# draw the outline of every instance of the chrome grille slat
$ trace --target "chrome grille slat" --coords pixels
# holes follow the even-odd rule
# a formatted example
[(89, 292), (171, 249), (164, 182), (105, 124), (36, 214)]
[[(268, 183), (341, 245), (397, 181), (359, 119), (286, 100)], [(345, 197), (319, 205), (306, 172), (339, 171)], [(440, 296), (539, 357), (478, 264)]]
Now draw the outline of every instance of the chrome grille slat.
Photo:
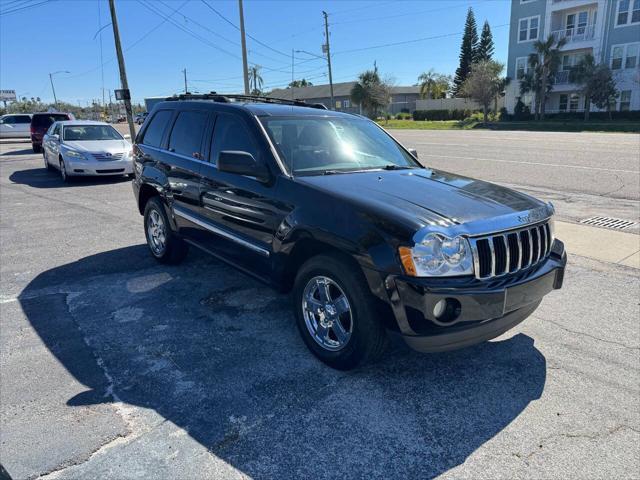
[(124, 152), (109, 154), (111, 153), (103, 152), (94, 152), (90, 154), (95, 160), (102, 161), (115, 161), (123, 159)]
[(552, 229), (548, 222), (510, 231), (497, 232), (493, 234), (469, 238), (471, 244), (476, 278), (484, 280), (511, 274), (537, 265), (549, 255), (553, 241), (553, 234)]

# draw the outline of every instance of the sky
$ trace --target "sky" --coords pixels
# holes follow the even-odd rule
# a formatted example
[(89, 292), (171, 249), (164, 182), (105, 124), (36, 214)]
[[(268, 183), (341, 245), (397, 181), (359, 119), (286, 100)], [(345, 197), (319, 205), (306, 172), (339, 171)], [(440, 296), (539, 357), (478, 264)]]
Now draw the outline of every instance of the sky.
[[(390, 79), (397, 85), (414, 85), (419, 74), (432, 68), (440, 73), (453, 75), (457, 66), (461, 39), (467, 8), (473, 7), (479, 32), (485, 19), (491, 23), (496, 50), (493, 58), (504, 63), (507, 59), (510, 0), (373, 0), (367, 1), (243, 0), (249, 63), (260, 65), (265, 89), (285, 87), (292, 79), (292, 49), (295, 79), (305, 78), (316, 84), (328, 83), (326, 61), (303, 52), (320, 55), (324, 37), (323, 9), (328, 13), (334, 83), (354, 80), (360, 72), (377, 65), (382, 77)], [(39, 97), (44, 101), (54, 101), (48, 73), (59, 72), (53, 75), (58, 100), (85, 105), (95, 99), (102, 101), (103, 88), (108, 102), (109, 92), (121, 87), (107, 0), (0, 0), (0, 89), (14, 89), (19, 97)], [(183, 71), (186, 67), (189, 92), (243, 92), (238, 5), (237, 0), (115, 0), (129, 84), (134, 102), (150, 96), (162, 96), (184, 91)]]

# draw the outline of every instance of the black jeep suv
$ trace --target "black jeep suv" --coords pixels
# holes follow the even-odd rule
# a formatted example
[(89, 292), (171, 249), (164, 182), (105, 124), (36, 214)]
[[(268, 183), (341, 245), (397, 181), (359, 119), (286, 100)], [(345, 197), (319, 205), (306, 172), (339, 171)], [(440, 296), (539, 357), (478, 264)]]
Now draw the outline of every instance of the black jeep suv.
[(510, 189), (422, 166), (411, 153), (376, 124), (359, 116), (329, 111), (318, 106), (268, 99), (211, 95), (175, 97), (157, 105), (137, 136), (134, 152), (135, 178), (133, 186), (151, 254), (160, 262), (176, 263), (182, 260), (191, 244), (283, 291), (291, 291), (298, 328), (308, 348), (329, 366), (345, 370), (380, 356), (386, 347), (388, 331), (400, 334), (411, 347), (431, 353), (463, 347), (499, 336), (528, 317), (547, 293), (562, 286), (566, 258), (563, 243), (554, 238), (552, 206)]

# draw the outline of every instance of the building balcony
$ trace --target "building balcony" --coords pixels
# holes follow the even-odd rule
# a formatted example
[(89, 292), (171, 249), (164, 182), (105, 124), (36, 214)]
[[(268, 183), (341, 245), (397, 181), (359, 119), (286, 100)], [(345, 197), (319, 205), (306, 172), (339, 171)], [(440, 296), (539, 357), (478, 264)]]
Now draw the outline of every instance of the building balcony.
[(597, 4), (598, 0), (552, 0), (550, 7), (550, 11), (553, 12), (560, 10), (570, 9), (573, 8), (587, 6), (585, 5)]
[[(566, 28), (561, 30), (553, 31), (552, 34), (557, 42), (558, 40), (565, 38), (567, 45), (582, 42), (587, 42), (595, 38), (595, 25), (588, 25), (583, 27)], [(576, 48), (573, 45), (572, 48)]]

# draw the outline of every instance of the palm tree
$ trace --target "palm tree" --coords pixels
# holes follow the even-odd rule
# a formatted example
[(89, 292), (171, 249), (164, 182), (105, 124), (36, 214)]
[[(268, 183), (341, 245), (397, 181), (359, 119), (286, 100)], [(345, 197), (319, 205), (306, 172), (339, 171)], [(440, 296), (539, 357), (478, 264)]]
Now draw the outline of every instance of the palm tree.
[(261, 67), (259, 65), (255, 65), (249, 68), (249, 83), (251, 87), (251, 95), (260, 95), (262, 92), (263, 80), (260, 74)]
[(569, 78), (571, 82), (582, 86), (582, 91), (585, 97), (585, 105), (584, 120), (588, 122), (590, 114), (591, 99), (595, 85), (593, 83), (598, 67), (593, 56), (590, 54), (586, 54), (581, 60), (569, 73)]
[(421, 98), (434, 99), (439, 98), (443, 98), (449, 90), (451, 81), (450, 77), (438, 73), (431, 69), (430, 70), (421, 74), (418, 78), (418, 82), (420, 86), (420, 94)]
[(351, 90), (351, 100), (355, 103), (370, 116), (375, 116), (379, 108), (387, 105), (389, 101), (389, 90), (386, 84), (382, 82), (376, 70), (366, 70), (358, 76), (358, 81)]
[(546, 40), (538, 40), (533, 45), (535, 52), (529, 55), (529, 64), (534, 70), (534, 75), (539, 76), (539, 81), (535, 82), (538, 87), (536, 94), (536, 117), (539, 113), (540, 120), (544, 118), (547, 95), (551, 90), (553, 84), (552, 77), (557, 71), (561, 62), (560, 50), (566, 43), (566, 38), (557, 39), (554, 35), (550, 34)]

